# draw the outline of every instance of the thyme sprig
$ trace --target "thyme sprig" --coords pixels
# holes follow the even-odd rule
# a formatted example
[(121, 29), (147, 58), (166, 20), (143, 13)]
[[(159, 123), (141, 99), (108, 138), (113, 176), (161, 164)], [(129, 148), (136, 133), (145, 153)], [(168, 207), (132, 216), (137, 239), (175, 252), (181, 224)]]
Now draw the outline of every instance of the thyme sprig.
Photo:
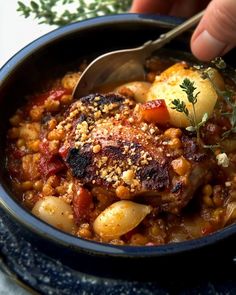
[(227, 66), (224, 60), (220, 57), (216, 57), (215, 59), (211, 61), (212, 64), (216, 66), (216, 68), (220, 69), (218, 70), (222, 70), (226, 69)]
[(188, 100), (191, 104), (192, 102), (193, 108), (197, 101), (197, 96), (198, 96), (200, 92), (197, 92), (195, 95), (194, 92), (197, 88), (194, 86), (194, 82), (191, 81), (187, 78), (185, 78), (180, 86), (180, 87), (187, 95)]
[(201, 121), (198, 124), (197, 119), (195, 105), (197, 102), (197, 98), (200, 92), (195, 93), (196, 87), (194, 86), (194, 82), (189, 80), (188, 78), (185, 78), (180, 86), (181, 89), (186, 93), (188, 101), (191, 103), (193, 111), (193, 115), (191, 115), (184, 101), (180, 101), (180, 99), (174, 99), (172, 102), (173, 106), (172, 108), (181, 113), (184, 113), (190, 122), (191, 126), (187, 127), (186, 129), (191, 132), (196, 131), (197, 135), (197, 140), (200, 141), (200, 127), (205, 124), (206, 120), (207, 121), (208, 117), (207, 113), (204, 114)]
[[(36, 0), (32, 1), (29, 1), (29, 4), (26, 4), (21, 1), (18, 1), (18, 6), (17, 11), (21, 12), (24, 17), (27, 18), (31, 16), (39, 20), (40, 24), (44, 23), (46, 24), (60, 26), (68, 24), (73, 22), (82, 20), (103, 15), (120, 13), (127, 12), (130, 7), (132, 0), (89, 0), (91, 1), (79, 0)], [(60, 7), (63, 7), (63, 11), (60, 13)]]
[(179, 112), (182, 113), (184, 113), (189, 119), (189, 112), (184, 101), (180, 101), (180, 99), (174, 99), (172, 102), (173, 106), (172, 109), (174, 109)]

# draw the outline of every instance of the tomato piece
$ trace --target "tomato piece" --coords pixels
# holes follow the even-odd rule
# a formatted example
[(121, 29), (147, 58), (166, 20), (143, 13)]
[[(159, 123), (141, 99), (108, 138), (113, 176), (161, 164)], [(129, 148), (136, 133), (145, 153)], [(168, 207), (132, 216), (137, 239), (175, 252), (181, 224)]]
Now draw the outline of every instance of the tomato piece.
[(65, 164), (58, 158), (54, 156), (51, 158), (49, 158), (41, 156), (39, 163), (39, 169), (41, 174), (46, 177), (51, 176), (59, 172), (65, 168)]
[(18, 148), (14, 145), (12, 145), (14, 144), (10, 145), (7, 152), (11, 157), (11, 158), (15, 158), (17, 160), (21, 159), (25, 154), (26, 156), (26, 151), (24, 150), (22, 150)]
[(42, 154), (47, 158), (51, 158), (55, 155), (58, 155), (59, 152), (57, 147), (51, 148), (49, 148), (49, 146), (50, 142), (45, 138), (43, 138), (39, 146), (39, 149), (41, 153)]
[(141, 105), (141, 116), (142, 120), (143, 120), (150, 123), (155, 123), (164, 124), (168, 122), (170, 118), (170, 116), (164, 99), (158, 99), (156, 100), (149, 101)]
[(65, 164), (62, 161), (57, 153), (57, 152), (49, 150), (49, 142), (45, 139), (41, 142), (39, 147), (41, 154), (39, 165), (40, 172), (45, 176), (47, 177), (55, 174), (59, 172), (65, 168)]
[(202, 232), (201, 230), (203, 236), (205, 236), (213, 232), (214, 230), (213, 226), (211, 224), (207, 224), (206, 226), (202, 228)]
[[(44, 104), (45, 100), (49, 97), (52, 99), (50, 100), (59, 100), (62, 96), (66, 94), (70, 94), (70, 91), (66, 90), (68, 89), (60, 88), (56, 88), (58, 89), (53, 89), (49, 91), (37, 95), (37, 94), (32, 96), (30, 100), (30, 104), (39, 106)], [(32, 100), (32, 104), (31, 102)]]
[(88, 220), (91, 211), (92, 203), (93, 205), (92, 199), (92, 195), (87, 189), (80, 187), (79, 188), (75, 194), (74, 193), (73, 204), (73, 208), (75, 216), (77, 221), (86, 220)]
[(64, 145), (61, 147), (60, 148), (58, 152), (63, 159), (66, 159), (69, 152), (70, 147), (68, 145), (68, 147)]
[(19, 177), (19, 171), (21, 171), (21, 161), (17, 160), (13, 158), (9, 158), (11, 159), (8, 159), (7, 168), (9, 171), (11, 177)]
[(48, 143), (47, 139), (44, 138), (41, 142), (39, 146), (39, 151), (40, 149), (41, 155), (42, 153), (45, 157), (50, 158), (52, 155), (49, 150), (49, 141)]
[(49, 96), (50, 96), (52, 100), (57, 100), (59, 99), (64, 95), (69, 93), (67, 89), (61, 88), (57, 89), (54, 89), (50, 91), (49, 92)]

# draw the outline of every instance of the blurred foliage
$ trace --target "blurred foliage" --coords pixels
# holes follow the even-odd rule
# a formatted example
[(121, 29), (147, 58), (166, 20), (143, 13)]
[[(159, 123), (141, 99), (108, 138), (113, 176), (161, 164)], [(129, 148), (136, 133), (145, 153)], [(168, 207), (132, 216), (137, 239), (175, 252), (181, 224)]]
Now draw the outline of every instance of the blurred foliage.
[(40, 24), (43, 23), (51, 25), (55, 25), (60, 26), (68, 24), (73, 22), (82, 20), (103, 15), (112, 14), (122, 13), (128, 11), (131, 5), (132, 0), (66, 0), (36, 0), (34, 1), (18, 1), (18, 6), (17, 10), (26, 18), (32, 16), (36, 19), (38, 19)]

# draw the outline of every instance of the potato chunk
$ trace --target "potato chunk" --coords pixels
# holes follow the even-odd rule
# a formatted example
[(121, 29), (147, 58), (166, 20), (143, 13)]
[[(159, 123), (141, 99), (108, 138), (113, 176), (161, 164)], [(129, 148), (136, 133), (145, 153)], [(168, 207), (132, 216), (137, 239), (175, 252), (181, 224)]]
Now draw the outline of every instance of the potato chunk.
[[(193, 81), (196, 88), (195, 93), (200, 92), (197, 98), (197, 102), (195, 105), (196, 112), (197, 122), (201, 121), (204, 114), (206, 113), (211, 116), (217, 100), (218, 96), (211, 82), (207, 79), (203, 79), (201, 76), (201, 71), (191, 68), (185, 63), (177, 63), (170, 67), (159, 75), (156, 78), (147, 95), (148, 100), (164, 99), (166, 103), (170, 116), (170, 124), (177, 127), (186, 127), (190, 125), (188, 118), (182, 113), (178, 112), (172, 108), (173, 106), (172, 102), (175, 98), (185, 102), (191, 116), (193, 115), (192, 105), (188, 101), (186, 93), (182, 90), (180, 86), (185, 78), (187, 78), (192, 81)], [(224, 83), (223, 79), (217, 70), (212, 68), (210, 72), (211, 77), (214, 82), (220, 89), (224, 88)]]

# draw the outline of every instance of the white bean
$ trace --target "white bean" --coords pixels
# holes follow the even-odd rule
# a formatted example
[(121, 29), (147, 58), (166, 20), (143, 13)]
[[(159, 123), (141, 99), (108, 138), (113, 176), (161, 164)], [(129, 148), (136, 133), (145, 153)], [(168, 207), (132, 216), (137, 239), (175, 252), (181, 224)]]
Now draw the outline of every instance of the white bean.
[(34, 140), (39, 138), (40, 126), (40, 124), (35, 122), (31, 123), (22, 123), (19, 129), (19, 137), (25, 140)]
[(36, 202), (36, 203), (32, 210), (32, 213), (39, 218), (49, 224), (61, 230), (66, 232), (71, 233), (76, 227), (73, 216), (73, 214), (71, 206), (61, 199), (57, 198), (59, 197), (48, 196)]
[(135, 228), (152, 210), (151, 206), (139, 204), (131, 201), (123, 200), (112, 204), (112, 205), (107, 208), (98, 216), (94, 222), (93, 226), (94, 230), (98, 235), (104, 239), (108, 240), (112, 240), (117, 238)]
[(150, 86), (151, 88), (151, 83), (147, 82), (139, 81), (133, 81), (135, 82), (130, 82), (122, 85), (116, 88), (115, 91), (118, 92), (124, 87), (129, 89), (130, 90), (134, 93), (134, 98), (137, 102), (142, 103), (146, 102), (147, 100), (147, 94), (149, 90)]
[(80, 78), (81, 74), (80, 72), (77, 72), (73, 73), (69, 73), (67, 74), (63, 77), (61, 83), (62, 81), (62, 85), (65, 89), (72, 90), (73, 90), (75, 86)]

